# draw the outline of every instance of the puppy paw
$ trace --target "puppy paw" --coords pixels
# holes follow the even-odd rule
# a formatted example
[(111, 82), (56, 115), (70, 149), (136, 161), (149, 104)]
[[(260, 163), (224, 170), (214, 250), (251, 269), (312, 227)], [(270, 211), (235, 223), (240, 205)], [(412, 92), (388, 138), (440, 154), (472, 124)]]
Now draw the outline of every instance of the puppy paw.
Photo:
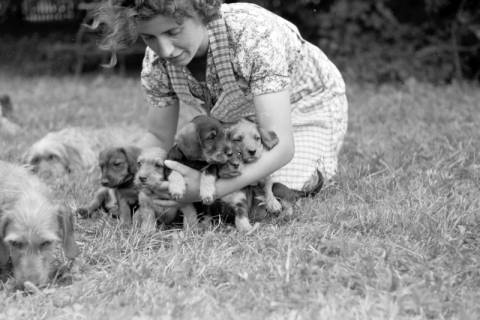
[(266, 203), (265, 204), (266, 208), (269, 213), (280, 213), (278, 212), (282, 211), (282, 204), (274, 197), (266, 199)]
[(186, 190), (186, 185), (182, 175), (174, 171), (173, 170), (169, 177), (169, 192), (173, 199), (176, 200), (180, 199), (184, 194)]
[(215, 187), (216, 177), (208, 174), (202, 173), (200, 183), (201, 181), (200, 188), (200, 196), (202, 200), (203, 203), (207, 205), (211, 205), (214, 201), (214, 197), (216, 189)]
[(252, 226), (249, 221), (248, 217), (242, 216), (240, 217), (236, 216), (235, 219), (235, 224), (237, 231), (244, 233), (247, 233), (251, 231), (253, 227)]

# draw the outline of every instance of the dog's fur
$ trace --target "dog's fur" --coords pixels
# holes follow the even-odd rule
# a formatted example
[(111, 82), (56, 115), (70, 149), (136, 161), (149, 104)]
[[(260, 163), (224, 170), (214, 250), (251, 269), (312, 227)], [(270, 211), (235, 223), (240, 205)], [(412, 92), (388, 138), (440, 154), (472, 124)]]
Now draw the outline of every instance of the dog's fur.
[(133, 211), (138, 204), (138, 191), (134, 183), (134, 179), (137, 172), (137, 160), (141, 150), (137, 147), (133, 146), (126, 146), (124, 147), (114, 147), (108, 148), (100, 152), (99, 157), (99, 164), (101, 172), (101, 186), (97, 191), (91, 203), (85, 208), (78, 208), (77, 213), (83, 217), (90, 217), (92, 213), (101, 208), (108, 212), (115, 217), (119, 217), (121, 222), (125, 224), (130, 224)]
[(56, 250), (61, 243), (65, 256), (70, 259), (74, 258), (80, 253), (74, 238), (73, 217), (64, 207), (53, 202), (50, 190), (45, 184), (23, 167), (11, 163), (0, 161), (0, 212), (0, 269), (4, 268), (11, 259), (14, 277), (20, 286), (27, 282), (39, 287), (47, 284), (53, 271)]
[[(218, 165), (225, 164), (233, 154), (231, 144), (225, 132), (225, 129), (221, 122), (209, 116), (201, 115), (195, 118), (177, 133), (173, 147), (169, 151), (167, 155), (167, 159), (177, 161), (197, 170), (201, 170), (200, 197), (205, 204), (212, 204), (215, 194), (215, 182), (217, 174)], [(186, 188), (182, 175), (167, 169), (166, 176), (170, 183), (170, 187), (169, 191), (174, 199), (181, 198)]]
[[(264, 150), (270, 150), (278, 144), (278, 137), (275, 132), (265, 130), (258, 126), (253, 117), (245, 117), (234, 123), (229, 125), (227, 135), (232, 142), (235, 148), (239, 148), (243, 161), (246, 163), (250, 163), (256, 161), (261, 157)], [(269, 175), (260, 182), (264, 186), (265, 196), (265, 204), (268, 212), (280, 212), (282, 209), (282, 205), (276, 198), (272, 190), (273, 182)]]
[[(138, 170), (135, 179), (135, 183), (139, 190), (139, 207), (134, 216), (135, 225), (139, 226), (144, 232), (150, 232), (156, 229), (157, 221), (161, 226), (169, 224), (177, 217), (177, 208), (166, 208), (155, 205), (154, 200), (158, 198), (157, 186), (166, 180), (165, 175), (165, 171), (163, 163), (166, 157), (166, 152), (159, 148), (149, 148), (142, 151), (138, 159)], [(184, 208), (184, 216), (185, 220), (192, 219), (196, 219), (196, 213), (188, 210), (192, 208)]]
[(61, 130), (49, 133), (29, 147), (23, 156), (23, 163), (27, 164), (33, 172), (44, 178), (55, 178), (64, 177), (70, 173), (79, 173), (91, 172), (98, 168), (98, 153), (105, 149), (114, 146), (134, 144), (138, 140), (144, 135), (145, 131), (141, 129), (133, 127), (130, 128), (108, 127), (97, 129), (85, 127), (70, 127)]

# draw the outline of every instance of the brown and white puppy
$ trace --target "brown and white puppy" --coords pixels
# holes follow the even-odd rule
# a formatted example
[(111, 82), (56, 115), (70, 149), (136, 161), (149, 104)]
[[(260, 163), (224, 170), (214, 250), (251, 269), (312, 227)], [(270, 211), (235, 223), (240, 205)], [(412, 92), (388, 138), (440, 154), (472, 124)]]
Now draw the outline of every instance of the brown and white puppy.
[(138, 191), (134, 183), (134, 179), (137, 172), (137, 160), (141, 151), (140, 148), (133, 146), (126, 146), (124, 147), (114, 147), (108, 148), (100, 152), (99, 157), (99, 164), (101, 172), (101, 186), (97, 191), (91, 203), (85, 208), (81, 208), (77, 209), (77, 213), (83, 217), (90, 217), (92, 213), (100, 209), (103, 209), (108, 212), (114, 217), (118, 217), (123, 224), (131, 224), (131, 220), (133, 211), (138, 204)]
[(11, 259), (13, 267), (13, 275), (19, 286), (26, 284), (37, 286), (43, 286), (47, 284), (54, 270), (58, 249), (62, 248), (66, 257), (73, 260), (80, 252), (74, 239), (73, 217), (68, 212), (65, 207), (54, 203), (51, 192), (45, 184), (25, 168), (15, 164), (0, 161), (0, 213), (0, 269), (4, 268)]
[(142, 137), (145, 131), (141, 129), (133, 127), (108, 127), (102, 128), (76, 127), (69, 127), (58, 131), (50, 132), (31, 146), (23, 155), (23, 163), (27, 164), (33, 172), (46, 179), (64, 177), (71, 173), (79, 173), (91, 172), (98, 168), (98, 154), (103, 150), (112, 146), (127, 145), (134, 145), (136, 141)]
[[(160, 199), (159, 191), (158, 187), (161, 183), (166, 181), (165, 172), (163, 162), (166, 157), (166, 152), (160, 148), (149, 148), (142, 151), (138, 159), (138, 170), (135, 179), (135, 183), (139, 191), (139, 207), (134, 216), (135, 225), (139, 226), (143, 232), (147, 232), (156, 231), (157, 221), (162, 225), (169, 225), (177, 216), (178, 209), (161, 207), (154, 203), (154, 199)], [(194, 224), (196, 220), (196, 212), (189, 207), (183, 208), (184, 221), (184, 225)]]
[[(227, 134), (229, 138), (232, 142), (234, 147), (239, 149), (242, 155), (242, 158), (245, 163), (250, 163), (256, 161), (261, 157), (264, 150), (270, 150), (278, 144), (278, 137), (275, 132), (266, 130), (258, 126), (253, 117), (245, 117), (232, 124), (229, 124)], [(282, 205), (272, 192), (273, 182), (269, 175), (260, 182), (264, 186), (265, 196), (265, 204), (268, 212), (280, 212), (282, 209)]]

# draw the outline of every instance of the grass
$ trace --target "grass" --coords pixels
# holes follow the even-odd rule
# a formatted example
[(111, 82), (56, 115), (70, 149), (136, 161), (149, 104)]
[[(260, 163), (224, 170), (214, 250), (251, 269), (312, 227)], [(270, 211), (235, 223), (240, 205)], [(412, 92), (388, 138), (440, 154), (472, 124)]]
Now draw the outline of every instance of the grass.
[[(148, 235), (118, 229), (114, 222), (108, 220), (76, 221), (77, 240), (82, 252), (76, 266), (72, 283), (58, 284), (29, 296), (0, 290), (0, 319), (329, 319), (480, 319), (480, 160), (480, 89), (473, 85), (453, 85), (437, 87), (412, 81), (400, 86), (387, 85), (378, 87), (349, 83), (349, 130), (341, 156), (338, 176), (317, 197), (303, 200), (294, 217), (288, 221), (267, 220), (255, 234), (245, 236), (225, 226), (198, 236), (170, 230)], [(28, 146), (49, 131), (69, 124), (101, 126), (109, 124), (130, 124), (144, 121), (146, 106), (137, 79), (95, 76), (81, 79), (44, 77), (24, 78), (12, 76), (0, 78), (0, 89), (12, 97), (19, 118), (26, 130), (16, 137), (0, 140), (1, 159), (17, 161)], [(58, 196), (73, 209), (87, 203), (98, 181), (96, 176), (75, 178), (70, 184), (54, 186)]]

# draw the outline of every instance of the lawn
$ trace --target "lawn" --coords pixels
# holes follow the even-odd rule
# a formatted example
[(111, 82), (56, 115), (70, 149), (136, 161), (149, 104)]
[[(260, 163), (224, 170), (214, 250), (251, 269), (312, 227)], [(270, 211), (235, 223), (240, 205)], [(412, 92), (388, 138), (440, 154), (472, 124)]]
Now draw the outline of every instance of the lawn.
[[(480, 319), (480, 87), (471, 85), (432, 86), (411, 80), (403, 85), (372, 86), (349, 83), (349, 130), (340, 157), (339, 173), (318, 196), (302, 200), (292, 219), (280, 220), (269, 218), (251, 235), (240, 234), (230, 227), (223, 226), (201, 234), (186, 234), (173, 230), (147, 235), (120, 229), (109, 219), (76, 220), (77, 241), (82, 252), (73, 270), (73, 280), (55, 284), (39, 293), (28, 295), (0, 289), (0, 320), (23, 319), (377, 319)], [(87, 125), (96, 126), (143, 123), (146, 107), (138, 79), (98, 76), (78, 79), (45, 77), (24, 78), (1, 75), (0, 93), (8, 93), (14, 102), (16, 114), (26, 130), (11, 139), (0, 137), (1, 159), (18, 162), (26, 147), (49, 131), (69, 125)], [(72, 210), (87, 203), (98, 184), (97, 176), (75, 178), (67, 184), (53, 186), (59, 199), (63, 199)]]

